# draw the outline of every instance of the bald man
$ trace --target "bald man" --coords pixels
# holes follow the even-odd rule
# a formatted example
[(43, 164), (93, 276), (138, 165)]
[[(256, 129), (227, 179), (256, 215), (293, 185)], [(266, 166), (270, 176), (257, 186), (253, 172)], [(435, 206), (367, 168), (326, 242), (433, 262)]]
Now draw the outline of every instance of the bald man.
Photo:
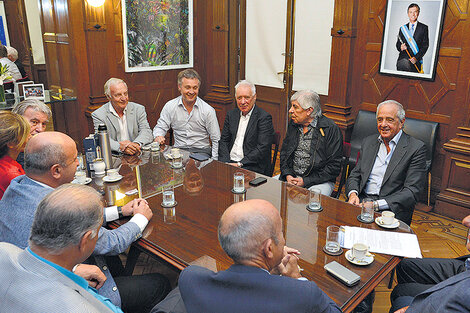
[(219, 240), (222, 247), (235, 264), (227, 270), (216, 273), (198, 266), (189, 266), (181, 273), (178, 284), (187, 312), (330, 312), (341, 312), (335, 303), (313, 282), (301, 277), (297, 263), (299, 251), (285, 246), (285, 241), (282, 231), (282, 221), (278, 211), (270, 202), (263, 200), (250, 200), (234, 204), (225, 211), (221, 218), (218, 229)]
[[(31, 138), (25, 149), (25, 175), (16, 177), (11, 183), (0, 202), (0, 241), (8, 242), (24, 249), (28, 244), (29, 235), (35, 212), (39, 202), (56, 188), (73, 180), (78, 163), (76, 144), (68, 135), (58, 132), (42, 132)], [(114, 263), (118, 260), (117, 255), (125, 251), (133, 242), (139, 238), (153, 214), (145, 200), (141, 199), (136, 199), (122, 207), (122, 215), (134, 215), (128, 222), (113, 231), (100, 227), (99, 236), (91, 262), (99, 266), (106, 276), (107, 280), (98, 292), (111, 300), (113, 304), (127, 312), (147, 312), (167, 294), (170, 288), (167, 278), (159, 274), (152, 274), (133, 276), (120, 276), (116, 271), (111, 273), (108, 263), (111, 255)], [(108, 222), (119, 217), (116, 206), (107, 208), (104, 213), (104, 220)]]

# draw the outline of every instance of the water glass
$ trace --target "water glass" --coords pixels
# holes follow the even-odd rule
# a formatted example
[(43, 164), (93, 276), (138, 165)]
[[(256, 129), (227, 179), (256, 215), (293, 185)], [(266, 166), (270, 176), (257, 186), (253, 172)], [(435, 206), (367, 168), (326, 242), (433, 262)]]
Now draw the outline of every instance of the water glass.
[(245, 193), (237, 194), (239, 193), (234, 193), (233, 196), (234, 196), (234, 200), (233, 203), (236, 203), (241, 202), (246, 200), (246, 195)]
[(325, 248), (328, 252), (333, 253), (337, 253), (340, 249), (339, 237), (340, 227), (331, 225), (327, 227), (326, 243)]
[(176, 211), (175, 207), (170, 207), (172, 208), (163, 208), (163, 211), (164, 223), (168, 224), (172, 224), (176, 222)]
[[(178, 150), (176, 151), (172, 151), (172, 167), (175, 168), (182, 168), (183, 166), (182, 159), (182, 155), (178, 148)], [(171, 150), (176, 150), (174, 149), (173, 149)]]
[(309, 209), (312, 211), (317, 211), (321, 210), (321, 190), (317, 188), (311, 188), (313, 189), (309, 190)]
[(245, 192), (244, 175), (242, 172), (236, 172), (234, 175), (234, 180), (233, 191), (236, 193), (241, 193)]
[(167, 186), (163, 187), (162, 196), (163, 194), (163, 203), (162, 201), (163, 206), (171, 206), (175, 205), (174, 186)]
[(364, 222), (368, 223), (373, 221), (374, 217), (374, 201), (371, 199), (367, 198), (363, 200), (362, 205), (361, 214), (361, 218)]

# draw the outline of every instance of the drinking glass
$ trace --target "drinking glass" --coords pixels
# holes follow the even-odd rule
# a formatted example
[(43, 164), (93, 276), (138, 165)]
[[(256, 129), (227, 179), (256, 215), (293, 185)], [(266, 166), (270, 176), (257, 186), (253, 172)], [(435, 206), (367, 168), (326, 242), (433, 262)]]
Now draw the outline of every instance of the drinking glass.
[(327, 232), (325, 249), (331, 253), (335, 253), (339, 251), (340, 249), (339, 237), (340, 227), (332, 225), (327, 227)]
[(163, 205), (166, 206), (171, 206), (175, 204), (174, 187), (175, 186), (166, 186), (164, 187), (163, 188), (163, 193), (162, 191), (163, 197)]
[(317, 188), (312, 188), (309, 192), (309, 209), (312, 211), (317, 211), (321, 210), (321, 190)]
[(241, 172), (236, 172), (234, 175), (234, 180), (233, 191), (236, 193), (242, 193), (245, 191), (244, 178), (244, 174)]
[(176, 212), (175, 207), (170, 207), (172, 208), (163, 208), (164, 223), (168, 224), (172, 224), (176, 222)]
[(374, 217), (374, 202), (372, 199), (366, 198), (365, 198), (362, 203), (361, 215), (361, 219), (365, 222), (368, 223), (373, 221)]

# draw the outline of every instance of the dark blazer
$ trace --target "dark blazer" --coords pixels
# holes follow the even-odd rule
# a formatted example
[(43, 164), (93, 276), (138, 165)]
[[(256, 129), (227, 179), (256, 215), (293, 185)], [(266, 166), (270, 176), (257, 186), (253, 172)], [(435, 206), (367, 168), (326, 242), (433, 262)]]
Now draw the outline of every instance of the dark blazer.
[[(317, 124), (313, 131), (314, 131), (310, 148), (310, 165), (302, 177), (304, 182), (304, 188), (308, 188), (315, 185), (327, 182), (335, 182), (338, 175), (340, 174), (343, 151), (343, 139), (341, 131), (334, 121), (323, 115), (318, 118)], [(296, 176), (293, 169), (294, 161), (294, 155), (299, 143), (299, 129), (301, 126), (290, 121), (288, 125), (286, 136), (283, 142), (280, 154), (280, 168), (281, 172), (280, 179), (285, 181), (287, 175)]]
[[(429, 46), (428, 26), (420, 22), (417, 22), (416, 30), (413, 35), (413, 37), (420, 51), (414, 56), (419, 62), (423, 57), (427, 51)], [(410, 59), (406, 51), (401, 51), (401, 42), (397, 38), (396, 48), (400, 52), (398, 60), (405, 58)], [(408, 43), (400, 30), (398, 35), (402, 39), (404, 43)], [(410, 47), (408, 50), (413, 57), (413, 53)], [(409, 27), (409, 23), (407, 23), (407, 27)]]
[[(424, 187), (426, 163), (426, 149), (423, 142), (412, 137), (403, 132), (391, 158), (386, 170), (380, 191), (379, 198), (386, 200), (391, 210), (395, 213), (397, 218), (408, 224), (411, 223), (414, 207), (418, 199), (419, 194)], [(365, 187), (373, 167), (379, 149), (380, 143), (377, 135), (371, 135), (363, 140), (358, 161), (355, 167), (352, 171), (346, 183), (346, 192), (348, 195), (351, 190), (356, 190), (361, 194)]]
[(274, 312), (315, 312), (319, 313), (334, 312), (342, 312), (337, 306), (314, 282), (299, 280), (288, 277), (273, 275), (260, 268), (241, 265), (232, 265), (228, 270), (215, 273), (205, 268), (194, 266), (187, 267), (180, 275), (178, 284), (187, 312), (245, 312), (263, 312), (267, 313)]
[[(271, 115), (262, 109), (255, 105), (249, 120), (243, 142), (243, 148), (244, 158), (240, 161), (243, 165), (243, 168), (251, 170), (268, 176), (272, 176), (271, 169), (271, 147), (273, 140), (274, 130)], [(227, 113), (219, 143), (219, 152), (218, 160), (224, 162), (230, 162), (230, 152), (233, 146), (237, 134), (240, 118), (240, 110), (236, 108)]]
[(438, 312), (470, 312), (470, 271), (465, 271), (446, 280), (430, 288), (416, 296), (406, 312), (411, 313), (418, 312), (416, 313), (425, 312), (429, 313)]

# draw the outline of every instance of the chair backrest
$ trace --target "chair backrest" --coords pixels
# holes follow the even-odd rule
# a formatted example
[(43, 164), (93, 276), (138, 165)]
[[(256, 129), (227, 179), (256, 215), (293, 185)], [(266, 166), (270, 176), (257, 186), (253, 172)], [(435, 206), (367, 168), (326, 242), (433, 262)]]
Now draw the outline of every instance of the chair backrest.
[(348, 176), (348, 170), (349, 166), (348, 163), (350, 156), (351, 151), (351, 147), (350, 143), (346, 142), (343, 142), (343, 155), (341, 163), (341, 167), (340, 178), (337, 190), (332, 193), (331, 197), (338, 198), (340, 197), (341, 191), (346, 180)]
[(272, 156), (271, 169), (271, 176), (273, 175), (275, 166), (277, 159), (279, 149), (280, 141), (280, 132), (278, 131), (274, 133), (273, 139), (274, 151)]
[[(351, 155), (349, 159), (350, 170), (355, 166), (361, 146), (362, 140), (368, 136), (375, 134), (378, 136), (376, 117), (375, 112), (365, 111), (360, 110), (356, 118), (352, 133), (350, 142), (351, 144)], [(429, 171), (431, 167), (436, 140), (437, 136), (437, 132), (439, 124), (435, 122), (426, 121), (412, 118), (405, 118), (404, 131), (409, 135), (424, 142), (427, 148), (426, 161), (427, 170)]]

